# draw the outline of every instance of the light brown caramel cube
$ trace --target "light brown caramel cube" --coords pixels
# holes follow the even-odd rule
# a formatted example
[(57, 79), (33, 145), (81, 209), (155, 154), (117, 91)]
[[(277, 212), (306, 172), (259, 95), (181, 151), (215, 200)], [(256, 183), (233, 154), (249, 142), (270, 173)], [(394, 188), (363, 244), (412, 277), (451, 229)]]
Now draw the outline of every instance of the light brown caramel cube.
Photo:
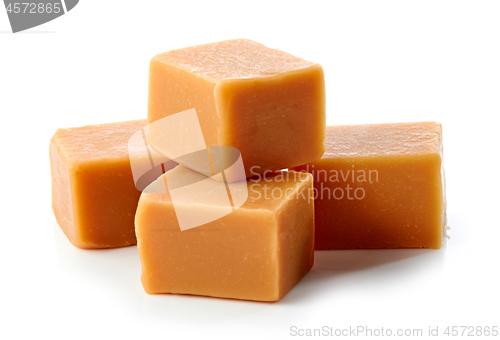
[[(319, 65), (246, 39), (237, 39), (181, 49), (159, 54), (152, 59), (150, 64), (149, 87), (148, 122), (152, 123), (160, 119), (192, 108), (196, 110), (207, 147), (214, 146), (231, 146), (237, 148), (241, 153), (247, 177), (270, 170), (278, 170), (316, 161), (324, 153), (325, 123), (325, 90), (323, 68)], [(181, 160), (181, 164), (194, 168)], [(173, 160), (173, 155), (165, 154)]]
[(441, 248), (443, 232), (446, 222), (446, 205), (444, 191), (444, 176), (442, 154), (442, 129), (440, 123), (430, 122), (406, 123), (344, 126), (327, 126), (326, 151), (322, 158), (316, 162), (295, 168), (298, 171), (306, 171), (313, 174), (315, 186), (316, 249), (393, 248)]
[[(50, 142), (50, 155), (52, 182), (52, 206), (57, 222), (70, 241), (79, 248), (104, 248), (119, 247), (136, 244), (134, 225), (134, 217), (141, 192), (136, 188), (129, 158), (129, 141), (133, 134), (146, 127), (146, 120), (133, 121), (57, 130)], [(136, 165), (149, 166), (150, 161), (147, 156), (136, 160)]]
[[(189, 294), (228, 298), (265, 301), (276, 301), (285, 295), (313, 266), (314, 212), (312, 197), (312, 175), (295, 172), (284, 172), (289, 177), (280, 178), (276, 175), (271, 175), (264, 179), (232, 184), (231, 191), (233, 195), (248, 188), (248, 199), (241, 207), (223, 217), (191, 229), (181, 231), (178, 220), (179, 212), (186, 212), (195, 218), (202, 214), (213, 214), (223, 208), (209, 182), (207, 187), (197, 186), (197, 190), (184, 201), (173, 201), (172, 189), (163, 193), (148, 193), (148, 188), (141, 196), (136, 216), (136, 232), (138, 240), (138, 249), (142, 265), (142, 285), (148, 294), (166, 293)], [(158, 179), (157, 184), (162, 187), (167, 178), (193, 178), (201, 175), (183, 166), (179, 166)], [(211, 203), (200, 204), (200, 197)]]

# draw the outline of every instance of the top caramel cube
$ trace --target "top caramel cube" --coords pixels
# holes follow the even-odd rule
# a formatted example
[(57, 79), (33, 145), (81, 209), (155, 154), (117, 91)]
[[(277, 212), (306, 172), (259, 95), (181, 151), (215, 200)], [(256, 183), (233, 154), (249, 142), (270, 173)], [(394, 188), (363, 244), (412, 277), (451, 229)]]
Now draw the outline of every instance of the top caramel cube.
[(192, 108), (196, 110), (207, 147), (220, 145), (236, 147), (241, 153), (247, 177), (267, 171), (287, 168), (318, 160), (325, 150), (325, 90), (323, 68), (319, 65), (247, 39), (232, 40), (180, 49), (156, 55), (150, 62), (148, 117), (148, 123)]

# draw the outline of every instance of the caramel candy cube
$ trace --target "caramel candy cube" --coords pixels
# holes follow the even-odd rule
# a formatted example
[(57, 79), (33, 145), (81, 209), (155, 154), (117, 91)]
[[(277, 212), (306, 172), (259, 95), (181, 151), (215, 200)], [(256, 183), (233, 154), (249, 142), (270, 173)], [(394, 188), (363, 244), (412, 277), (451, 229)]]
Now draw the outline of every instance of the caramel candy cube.
[[(241, 153), (247, 177), (270, 170), (279, 170), (318, 160), (324, 152), (325, 124), (325, 90), (323, 68), (319, 65), (247, 39), (238, 39), (180, 49), (156, 55), (150, 62), (149, 87), (148, 122), (151, 123), (168, 116), (194, 108), (198, 116), (207, 147), (216, 146), (231, 146), (237, 148)], [(165, 154), (169, 158), (176, 160), (173, 155)], [(180, 164), (195, 168), (178, 160)], [(151, 146), (156, 149), (152, 137)]]
[[(181, 216), (191, 216), (196, 219), (203, 215), (216, 215), (227, 207), (223, 198), (226, 193), (223, 183), (218, 182), (181, 165), (161, 177), (143, 192), (140, 199), (135, 220), (139, 254), (142, 265), (142, 285), (148, 294), (167, 293), (188, 294), (227, 298), (266, 301), (276, 301), (283, 297), (312, 267), (314, 256), (314, 211), (312, 195), (312, 175), (298, 172), (282, 172), (260, 179), (231, 183), (229, 189), (233, 198), (244, 190), (248, 190), (248, 198), (243, 205), (222, 217), (190, 229), (181, 231), (178, 220)], [(172, 179), (187, 186), (171, 188)], [(176, 190), (184, 191), (185, 199), (179, 198)], [(189, 191), (189, 183), (194, 183), (196, 190)], [(213, 189), (222, 184), (220, 195)], [(162, 190), (150, 189), (157, 185)]]
[[(134, 225), (135, 212), (141, 192), (136, 187), (129, 157), (129, 150), (141, 148), (137, 145), (129, 145), (129, 141), (132, 136), (146, 127), (146, 120), (132, 121), (57, 130), (50, 142), (50, 156), (52, 183), (52, 206), (57, 222), (72, 244), (80, 248), (106, 248), (126, 246), (136, 244)], [(149, 156), (140, 157), (140, 152), (135, 152), (135, 166), (144, 169), (150, 166)], [(176, 165), (172, 162), (163, 164), (165, 171)], [(155, 162), (162, 158), (155, 157)]]
[(315, 203), (316, 249), (395, 248), (441, 248), (444, 229), (446, 223), (444, 185), (444, 175), (442, 157), (442, 129), (439, 123), (432, 122), (371, 125), (337, 126), (327, 126), (326, 151), (321, 160), (295, 168), (298, 171), (306, 171), (313, 174), (315, 190)]

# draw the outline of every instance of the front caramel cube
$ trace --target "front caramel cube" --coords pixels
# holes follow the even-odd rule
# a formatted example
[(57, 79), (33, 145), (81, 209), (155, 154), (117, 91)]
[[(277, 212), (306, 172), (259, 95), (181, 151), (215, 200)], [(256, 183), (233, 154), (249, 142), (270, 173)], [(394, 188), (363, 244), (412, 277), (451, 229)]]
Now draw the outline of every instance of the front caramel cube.
[[(178, 166), (161, 177), (142, 193), (135, 220), (139, 254), (142, 265), (142, 281), (145, 291), (150, 294), (165, 293), (190, 294), (217, 297), (264, 301), (278, 301), (312, 268), (314, 252), (314, 209), (312, 197), (312, 175), (291, 171), (268, 176), (264, 179), (253, 179), (247, 182), (232, 183), (229, 188), (233, 199), (241, 192), (248, 191), (248, 198), (244, 204), (233, 210), (224, 203), (225, 190), (224, 185), (182, 166)], [(203, 216), (214, 216), (221, 212), (224, 216), (207, 223), (181, 231), (179, 219), (199, 219)], [(182, 200), (175, 191), (188, 191), (190, 182), (197, 187)], [(187, 186), (182, 188), (172, 186), (172, 178)], [(214, 188), (218, 185), (223, 185), (219, 195)], [(164, 190), (149, 190), (156, 185)], [(201, 186), (202, 181), (209, 181)]]

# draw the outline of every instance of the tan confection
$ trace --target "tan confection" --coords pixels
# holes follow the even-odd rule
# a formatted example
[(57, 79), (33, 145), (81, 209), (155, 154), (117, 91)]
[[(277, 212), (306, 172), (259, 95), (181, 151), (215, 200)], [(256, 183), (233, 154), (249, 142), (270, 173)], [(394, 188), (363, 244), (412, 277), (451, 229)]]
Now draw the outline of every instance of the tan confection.
[(410, 123), (340, 126), (327, 126), (326, 151), (321, 160), (295, 168), (298, 171), (312, 172), (315, 183), (315, 193), (316, 249), (393, 248), (441, 248), (443, 229), (446, 223), (444, 187), (444, 176), (442, 156), (442, 129), (440, 123), (430, 122)]
[[(241, 153), (247, 177), (269, 170), (278, 170), (318, 160), (324, 152), (325, 124), (325, 90), (323, 68), (319, 65), (246, 39), (237, 39), (181, 49), (156, 55), (150, 62), (148, 117), (149, 123), (192, 108), (196, 110), (207, 147), (220, 145), (236, 147)], [(196, 168), (179, 161), (190, 168)], [(171, 160), (176, 158), (166, 154)], [(154, 141), (150, 145), (155, 148)]]
[[(79, 248), (105, 248), (118, 247), (136, 244), (134, 225), (134, 217), (141, 191), (136, 188), (129, 159), (129, 140), (133, 134), (146, 127), (146, 120), (132, 121), (57, 130), (50, 142), (50, 155), (52, 182), (52, 206), (57, 222), (70, 241)], [(135, 161), (137, 166), (149, 166), (150, 162), (147, 156), (142, 158), (138, 156)], [(170, 169), (174, 165), (173, 161), (165, 170)]]
[(138, 249), (142, 265), (142, 281), (145, 291), (150, 294), (169, 293), (202, 295), (216, 297), (265, 301), (276, 301), (282, 297), (309, 271), (313, 264), (314, 216), (312, 194), (312, 175), (290, 171), (287, 177), (279, 178), (280, 174), (268, 176), (264, 179), (232, 183), (231, 192), (233, 198), (248, 188), (248, 200), (239, 208), (223, 217), (188, 230), (180, 231), (176, 212), (189, 212), (194, 219), (203, 214), (215, 214), (220, 210), (226, 208), (213, 189), (211, 181), (199, 186), (201, 175), (183, 166), (179, 166), (160, 177), (151, 187), (157, 185), (164, 190), (167, 182), (169, 189), (172, 178), (177, 178), (179, 183), (197, 182), (196, 192), (174, 202), (172, 189), (162, 193), (144, 192), (140, 199), (136, 217), (136, 232), (138, 240)]

